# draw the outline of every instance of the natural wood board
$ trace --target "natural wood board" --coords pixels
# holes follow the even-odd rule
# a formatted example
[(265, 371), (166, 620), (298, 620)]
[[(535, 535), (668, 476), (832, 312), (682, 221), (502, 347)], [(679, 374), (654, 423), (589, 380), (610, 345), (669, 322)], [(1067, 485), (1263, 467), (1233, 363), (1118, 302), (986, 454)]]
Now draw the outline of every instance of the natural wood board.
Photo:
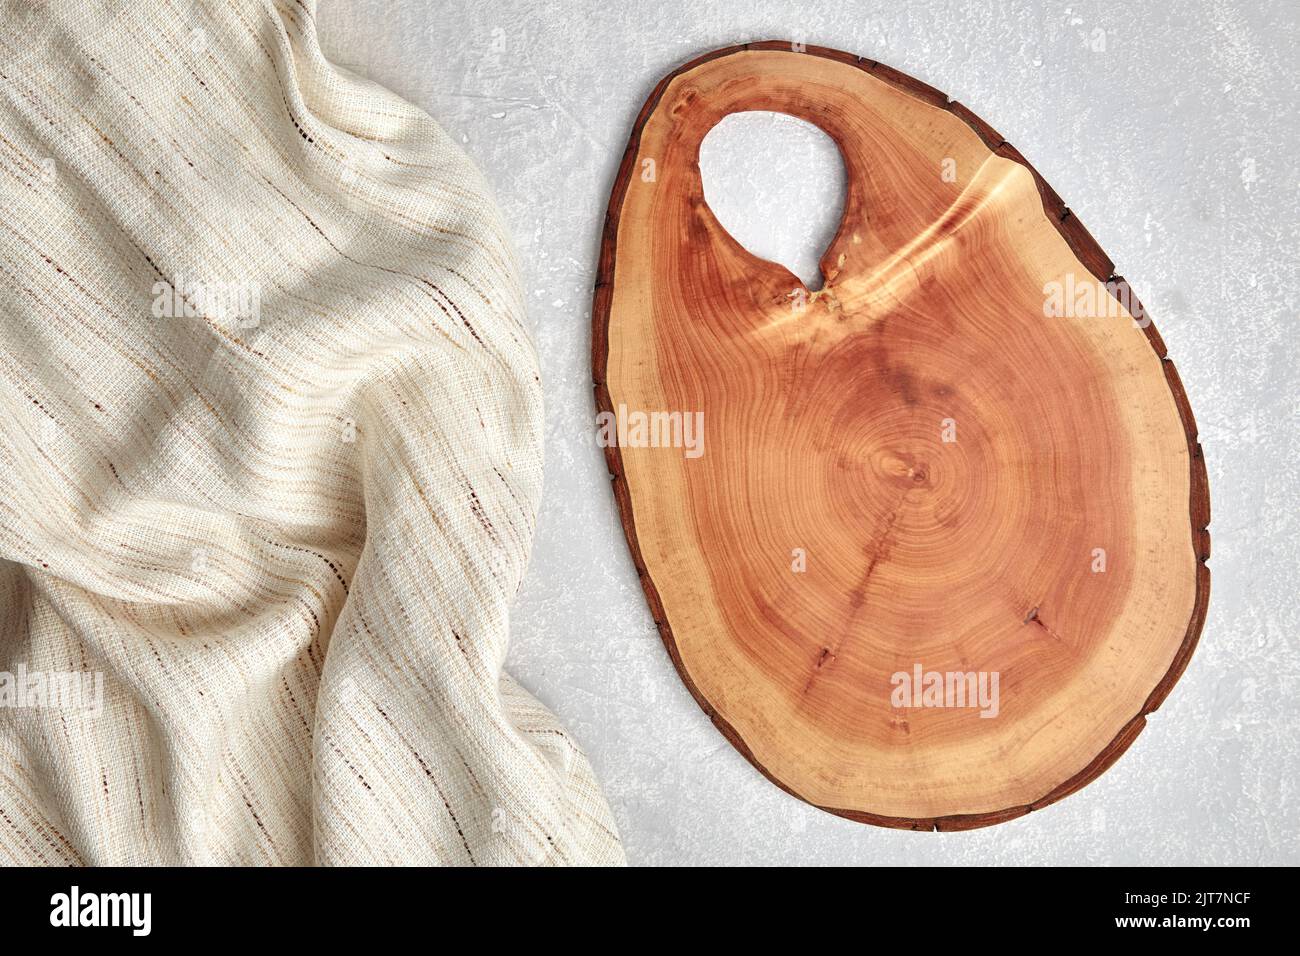
[[(775, 783), (814, 805), (863, 822), (916, 829), (966, 829), (1009, 820), (1051, 803), (1096, 779), (1132, 743), (1185, 668), (1203, 627), (1209, 588), (1209, 488), (1191, 409), (1163, 342), (1090, 234), (1016, 149), (965, 107), (900, 72), (850, 54), (774, 40), (715, 51), (683, 66), (659, 83), (639, 115), (610, 199), (593, 304), (593, 361), (598, 411), (703, 413), (704, 454), (630, 444), (605, 449), (625, 532), (660, 634), (685, 684), (730, 742)], [(836, 140), (849, 181), (841, 225), (822, 260), (825, 289), (809, 294), (788, 270), (750, 255), (720, 226), (704, 199), (697, 160), (701, 140), (723, 116), (745, 110), (781, 111), (814, 123)], [(998, 675), (997, 709), (897, 701), (898, 677), (919, 665), (926, 673)], [(1107, 282), (1099, 315), (1044, 315), (1048, 288)]]

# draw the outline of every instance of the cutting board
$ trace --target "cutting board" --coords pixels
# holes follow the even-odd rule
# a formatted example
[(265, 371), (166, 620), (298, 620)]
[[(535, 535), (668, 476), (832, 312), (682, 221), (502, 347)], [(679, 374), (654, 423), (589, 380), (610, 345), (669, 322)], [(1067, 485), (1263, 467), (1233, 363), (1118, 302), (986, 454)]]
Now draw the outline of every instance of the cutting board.
[[(832, 50), (775, 40), (717, 50), (686, 64), (659, 82), (638, 116), (608, 204), (592, 313), (597, 424), (628, 544), (661, 637), (684, 684), (729, 742), (775, 784), (815, 806), (865, 823), (915, 829), (964, 829), (999, 823), (1049, 805), (1097, 778), (1133, 743), (1186, 667), (1204, 623), (1209, 590), (1209, 499), (1205, 465), (1188, 399), (1150, 317), (1077, 217), (1001, 133), (943, 94), (879, 62)], [(821, 262), (823, 287), (810, 290), (784, 267), (753, 256), (724, 230), (705, 201), (698, 162), (701, 139), (726, 115), (747, 110), (780, 111), (819, 126), (838, 144), (848, 178), (842, 221)], [(1112, 230), (1135, 227), (1131, 212), (1093, 200)]]

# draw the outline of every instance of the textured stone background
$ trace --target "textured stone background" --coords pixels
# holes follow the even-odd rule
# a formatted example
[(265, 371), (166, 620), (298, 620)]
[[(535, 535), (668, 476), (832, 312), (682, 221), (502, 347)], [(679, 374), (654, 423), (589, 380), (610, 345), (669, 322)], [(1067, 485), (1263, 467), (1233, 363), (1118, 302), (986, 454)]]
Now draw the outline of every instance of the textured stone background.
[[(1300, 444), (1296, 430), (1300, 337), (1296, 327), (1300, 157), (1297, 10), (1289, 0), (1242, 3), (1037, 2), (862, 4), (671, 2), (450, 2), (325, 0), (319, 25), (331, 58), (400, 92), (436, 117), (486, 171), (517, 241), (548, 397), (547, 491), (531, 568), (517, 607), (510, 666), (520, 679), (560, 714), (589, 753), (617, 814), (630, 859), (639, 864), (808, 863), (1206, 864), (1300, 863), (1300, 671), (1296, 585)], [(1101, 779), (1065, 801), (1007, 825), (963, 834), (893, 832), (854, 824), (809, 808), (768, 784), (719, 735), (684, 690), (659, 642), (629, 558), (600, 452), (594, 445), (589, 345), (590, 303), (600, 227), (618, 161), (642, 100), (662, 75), (699, 52), (746, 40), (790, 37), (870, 56), (925, 80), (976, 110), (1022, 151), (1081, 217), (1150, 309), (1186, 384), (1207, 456), (1213, 507), (1213, 595), (1203, 639), (1185, 677), (1130, 751)], [(780, 212), (835, 203), (841, 176), (818, 133), (751, 116), (716, 132), (717, 176), (709, 178), (711, 200), (770, 228), (755, 234), (774, 254), (826, 234), (827, 227)]]

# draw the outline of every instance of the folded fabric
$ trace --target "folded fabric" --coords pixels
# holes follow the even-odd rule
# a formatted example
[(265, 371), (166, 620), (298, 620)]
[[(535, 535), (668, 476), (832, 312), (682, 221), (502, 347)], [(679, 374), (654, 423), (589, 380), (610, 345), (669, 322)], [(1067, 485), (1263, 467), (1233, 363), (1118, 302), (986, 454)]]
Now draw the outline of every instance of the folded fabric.
[(183, 864), (622, 863), (614, 822), (585, 757), (552, 715), (503, 671), (510, 611), (531, 546), (542, 476), (542, 393), (508, 239), (480, 174), (431, 118), (391, 93), (328, 64), (316, 43), (313, 0), (156, 4), (98, 0), (41, 4), (0, 0), (0, 784), (0, 863)]

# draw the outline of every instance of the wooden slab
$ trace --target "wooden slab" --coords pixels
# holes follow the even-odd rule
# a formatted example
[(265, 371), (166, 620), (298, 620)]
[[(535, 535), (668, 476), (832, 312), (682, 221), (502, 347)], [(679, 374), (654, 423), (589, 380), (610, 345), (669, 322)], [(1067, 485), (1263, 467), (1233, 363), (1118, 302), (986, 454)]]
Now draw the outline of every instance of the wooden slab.
[[(1156, 329), (1078, 218), (1003, 136), (960, 104), (898, 71), (848, 53), (775, 41), (715, 50), (665, 77), (640, 112), (610, 200), (595, 290), (593, 344), (598, 423), (621, 419), (623, 443), (605, 449), (628, 542), (664, 643), (687, 687), (731, 743), (778, 786), (828, 811), (872, 824), (919, 829), (966, 829), (1009, 820), (1056, 801), (1096, 778), (1131, 744), (1184, 669), (1200, 634), (1208, 601), (1209, 502), (1205, 468), (1189, 403)], [(702, 137), (727, 114), (746, 110), (782, 111), (817, 125), (838, 143), (849, 180), (842, 222), (822, 261), (825, 289), (811, 293), (783, 267), (754, 258), (720, 226), (704, 199), (697, 158)], [(703, 420), (702, 455), (669, 443), (671, 413)], [(662, 433), (637, 431), (637, 415), (657, 412)]]

